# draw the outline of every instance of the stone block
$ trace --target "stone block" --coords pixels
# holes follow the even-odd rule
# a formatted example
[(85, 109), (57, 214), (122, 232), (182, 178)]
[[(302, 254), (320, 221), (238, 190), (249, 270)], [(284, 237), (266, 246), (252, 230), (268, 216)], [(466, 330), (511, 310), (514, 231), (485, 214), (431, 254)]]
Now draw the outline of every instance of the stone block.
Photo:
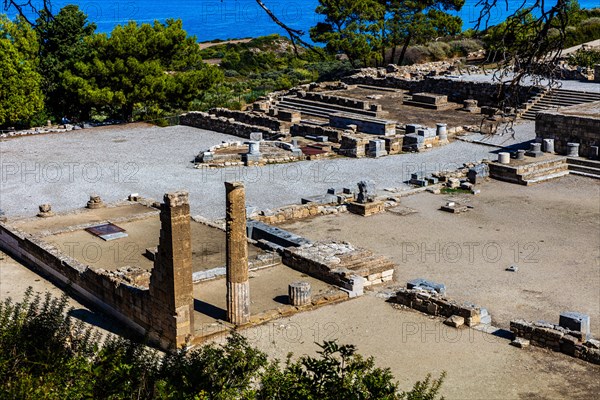
[(442, 295), (444, 295), (446, 291), (446, 288), (444, 284), (432, 282), (422, 278), (418, 278), (407, 282), (407, 289), (411, 289), (420, 288), (427, 290), (432, 290)]
[(586, 340), (591, 337), (590, 324), (590, 319), (589, 315), (584, 314), (576, 312), (564, 312), (560, 314), (559, 321), (559, 325), (564, 328), (574, 331), (579, 331)]
[(463, 317), (455, 315), (450, 316), (452, 317), (447, 318), (444, 322), (444, 324), (452, 327), (457, 328), (465, 324), (465, 320)]
[(359, 215), (364, 216), (368, 216), (384, 212), (385, 210), (385, 203), (376, 201), (374, 202), (363, 203), (351, 202), (347, 203), (347, 208), (349, 212)]
[(525, 348), (530, 346), (530, 341), (526, 339), (520, 337), (516, 337), (510, 344), (512, 345), (519, 348)]

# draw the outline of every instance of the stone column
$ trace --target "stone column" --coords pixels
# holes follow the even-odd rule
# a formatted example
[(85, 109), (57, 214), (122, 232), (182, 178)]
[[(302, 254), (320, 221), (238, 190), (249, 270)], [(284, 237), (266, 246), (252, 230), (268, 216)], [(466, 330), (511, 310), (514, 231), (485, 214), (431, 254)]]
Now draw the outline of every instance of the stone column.
[(311, 286), (309, 282), (299, 281), (290, 284), (288, 290), (289, 301), (291, 305), (296, 306), (303, 306), (311, 304)]
[(440, 141), (447, 141), (448, 137), (447, 136), (447, 124), (443, 123), (437, 123), (436, 126), (436, 133), (439, 138)]
[(554, 139), (543, 139), (543, 151), (547, 153), (554, 153)]
[(189, 201), (187, 191), (164, 194), (164, 202), (161, 206), (160, 216), (161, 226), (159, 243), (150, 280), (149, 288), (152, 305), (150, 319), (153, 330), (161, 335), (161, 340), (178, 347), (185, 343), (187, 338), (194, 335), (194, 305), (192, 271), (192, 255), (190, 213)]
[(579, 157), (579, 143), (567, 143), (567, 156), (570, 157)]
[(246, 221), (245, 189), (242, 182), (225, 182), (226, 192), (226, 267), (227, 289), (227, 321), (237, 325), (248, 323), (250, 315), (249, 277), (248, 264), (248, 251), (247, 244)]

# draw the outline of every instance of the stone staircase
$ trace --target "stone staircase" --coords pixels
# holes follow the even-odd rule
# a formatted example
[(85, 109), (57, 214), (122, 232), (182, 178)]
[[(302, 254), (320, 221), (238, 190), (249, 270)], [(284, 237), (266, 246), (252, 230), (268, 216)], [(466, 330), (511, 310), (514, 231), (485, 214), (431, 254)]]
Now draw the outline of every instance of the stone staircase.
[(490, 177), (496, 179), (528, 186), (565, 176), (569, 174), (569, 169), (565, 157), (558, 157), (520, 165), (509, 164), (511, 165), (505, 165), (497, 163), (490, 163)]
[(304, 115), (328, 119), (331, 114), (342, 112), (351, 114), (355, 114), (373, 117), (377, 117), (378, 115), (377, 111), (364, 110), (342, 106), (335, 104), (324, 103), (316, 101), (303, 99), (295, 97), (282, 97), (277, 104), (277, 108), (291, 110), (299, 111)]
[(339, 256), (340, 262), (339, 267), (352, 271), (353, 274), (364, 277), (366, 286), (381, 283), (392, 279), (393, 272), (395, 265), (392, 261), (385, 257), (374, 255), (370, 250), (362, 249), (356, 249), (358, 250), (354, 253)]
[(536, 115), (539, 111), (555, 109), (597, 101), (600, 101), (600, 93), (596, 92), (585, 92), (562, 89), (555, 89), (549, 91), (543, 92), (535, 96), (528, 104), (521, 116), (522, 119), (531, 120), (535, 120)]
[(588, 177), (596, 179), (600, 179), (600, 161), (596, 161), (587, 159), (579, 158), (571, 158), (567, 158), (568, 169), (571, 174), (576, 175)]

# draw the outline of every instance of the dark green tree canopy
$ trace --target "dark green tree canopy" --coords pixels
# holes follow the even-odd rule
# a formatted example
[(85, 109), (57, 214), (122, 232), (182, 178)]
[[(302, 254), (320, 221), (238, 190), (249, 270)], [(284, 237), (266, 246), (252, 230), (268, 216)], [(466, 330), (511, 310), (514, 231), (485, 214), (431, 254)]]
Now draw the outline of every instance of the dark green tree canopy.
[(183, 108), (203, 91), (222, 80), (222, 73), (217, 69), (203, 63), (200, 54), (200, 49), (194, 37), (189, 37), (183, 29), (181, 21), (169, 19), (163, 24), (157, 21), (153, 25), (145, 24), (139, 25), (133, 21), (123, 26), (117, 26), (109, 35), (99, 34), (86, 38), (86, 44), (90, 50), (82, 62), (76, 62), (72, 71), (67, 71), (61, 75), (65, 90), (77, 94), (84, 118), (93, 107), (100, 108), (112, 115), (130, 121), (136, 109), (143, 113), (156, 108), (170, 109)]
[(0, 126), (9, 126), (18, 124), (33, 117), (43, 109), (43, 95), (41, 89), (41, 82), (42, 78), (37, 69), (38, 42), (35, 33), (31, 27), (21, 19), (12, 22), (0, 14)]

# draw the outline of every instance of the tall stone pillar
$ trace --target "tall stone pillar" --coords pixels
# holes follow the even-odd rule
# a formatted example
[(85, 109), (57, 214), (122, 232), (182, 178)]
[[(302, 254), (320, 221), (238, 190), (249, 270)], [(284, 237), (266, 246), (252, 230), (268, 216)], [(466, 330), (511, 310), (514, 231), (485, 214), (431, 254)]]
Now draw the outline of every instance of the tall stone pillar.
[(227, 320), (231, 323), (238, 325), (249, 322), (250, 312), (248, 257), (246, 226), (245, 188), (242, 182), (225, 182), (226, 192), (226, 264), (227, 286)]
[(194, 305), (192, 271), (192, 254), (189, 200), (187, 192), (165, 193), (160, 215), (161, 227), (159, 243), (150, 280), (150, 294), (152, 302), (152, 326), (162, 340), (178, 347), (185, 343), (188, 336), (193, 336), (194, 330)]

